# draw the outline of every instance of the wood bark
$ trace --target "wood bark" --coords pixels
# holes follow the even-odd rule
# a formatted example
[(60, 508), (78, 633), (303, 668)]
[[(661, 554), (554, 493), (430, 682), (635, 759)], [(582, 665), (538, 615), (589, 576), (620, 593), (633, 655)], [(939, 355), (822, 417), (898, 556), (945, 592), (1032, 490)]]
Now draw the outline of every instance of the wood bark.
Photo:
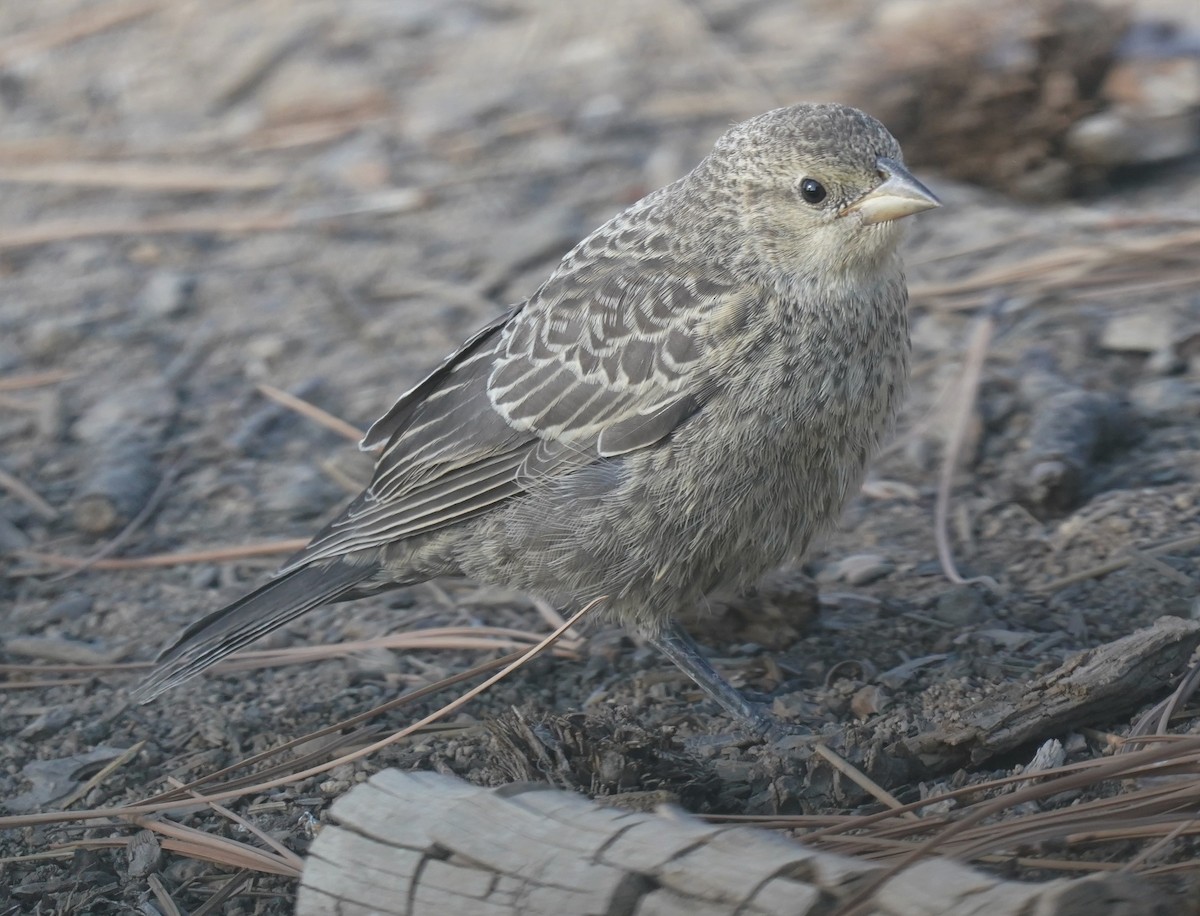
[[(307, 859), (297, 900), (297, 916), (737, 916), (833, 916), (882, 866), (813, 849), (767, 830), (705, 823), (674, 808), (652, 814), (602, 806), (582, 796), (525, 783), (488, 790), (438, 773), (389, 770), (377, 774), (336, 802)], [(881, 916), (1095, 916), (1152, 913), (1158, 902), (1152, 889), (1135, 877), (1113, 873), (1036, 883), (1006, 881), (951, 861), (937, 858), (917, 863), (876, 887), (864, 912)]]

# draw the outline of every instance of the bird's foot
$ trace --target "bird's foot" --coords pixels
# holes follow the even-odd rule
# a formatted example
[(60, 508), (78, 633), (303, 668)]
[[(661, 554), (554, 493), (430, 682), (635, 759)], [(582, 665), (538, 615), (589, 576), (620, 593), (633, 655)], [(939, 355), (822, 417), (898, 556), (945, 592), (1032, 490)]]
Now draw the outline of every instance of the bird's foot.
[(772, 697), (764, 694), (746, 694), (736, 689), (712, 666), (692, 639), (673, 622), (668, 622), (659, 632), (645, 634), (647, 640), (668, 657), (732, 717), (738, 724), (755, 738), (769, 742), (809, 733), (800, 726), (794, 726), (780, 719), (771, 712)]

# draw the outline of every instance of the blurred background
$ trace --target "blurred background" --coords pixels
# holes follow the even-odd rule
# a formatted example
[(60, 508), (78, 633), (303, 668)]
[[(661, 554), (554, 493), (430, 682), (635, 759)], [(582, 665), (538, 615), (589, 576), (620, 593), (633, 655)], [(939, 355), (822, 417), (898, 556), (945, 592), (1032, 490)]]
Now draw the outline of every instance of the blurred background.
[[(940, 678), (1010, 678), (1167, 614), (1195, 613), (1197, 546), (1169, 547), (1200, 529), (1200, 12), (1195, 0), (1046, 0), (1000, 5), (957, 0), (627, 0), (48, 0), (0, 3), (0, 637), (0, 661), (103, 663), (146, 658), (185, 623), (231, 599), (278, 561), (286, 544), (251, 558), (238, 547), (306, 536), (364, 480), (370, 464), (342, 435), (271, 399), (279, 389), (362, 429), (474, 328), (534, 289), (575, 240), (633, 201), (690, 170), (729, 123), (796, 100), (847, 100), (881, 118), (900, 138), (912, 169), (947, 205), (912, 221), (907, 242), (915, 348), (913, 393), (897, 433), (841, 527), (807, 562), (808, 599), (770, 618), (709, 617), (699, 634), (748, 666), (742, 681), (769, 690), (762, 646), (814, 690), (803, 709), (834, 727), (865, 712), (824, 681), (830, 659), (870, 659), (879, 670), (925, 652), (955, 652), (896, 691), (893, 708), (922, 716), (921, 691)], [(117, 715), (126, 680), (0, 695), (0, 799), (28, 792), (30, 761), (148, 740), (140, 769), (110, 783), (101, 800), (131, 797), (186, 750), (195, 771), (351, 708), (426, 670), (406, 657), (267, 671), (254, 689), (213, 678), (143, 710)], [(389, 632), (405, 602), (431, 620), (530, 615), (516, 602), (452, 589), (310, 614), (280, 639), (325, 642)], [(655, 661), (602, 648), (591, 661), (524, 684), (544, 705), (578, 708), (598, 683), (635, 706), (647, 695), (622, 665), (653, 669)], [(948, 530), (962, 573), (997, 579), (1006, 597), (946, 583), (930, 522), (938, 476), (948, 461), (955, 492)], [(238, 562), (208, 559), (122, 571), (113, 560), (232, 548)], [(983, 371), (964, 394), (962, 358), (988, 321)], [(1168, 548), (1102, 577), (1086, 573), (1134, 545), (1153, 550)], [(76, 561), (102, 553), (91, 569), (59, 578)], [(23, 796), (30, 811), (54, 800)]]

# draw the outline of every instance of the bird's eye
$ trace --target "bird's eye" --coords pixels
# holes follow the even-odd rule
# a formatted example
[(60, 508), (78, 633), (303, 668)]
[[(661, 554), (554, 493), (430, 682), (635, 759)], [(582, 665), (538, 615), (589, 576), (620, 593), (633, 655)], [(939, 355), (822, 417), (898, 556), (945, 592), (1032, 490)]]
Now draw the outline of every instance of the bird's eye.
[(811, 204), (817, 204), (824, 200), (827, 194), (825, 187), (819, 182), (811, 178), (806, 178), (801, 181), (799, 187), (801, 195), (805, 201)]

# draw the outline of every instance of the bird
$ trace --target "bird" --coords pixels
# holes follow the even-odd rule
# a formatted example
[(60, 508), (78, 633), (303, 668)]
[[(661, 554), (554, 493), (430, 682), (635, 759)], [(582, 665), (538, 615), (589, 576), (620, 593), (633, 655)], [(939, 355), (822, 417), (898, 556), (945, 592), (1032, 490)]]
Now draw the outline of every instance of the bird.
[(877, 119), (847, 105), (801, 103), (767, 112), (732, 126), (690, 173), (629, 206), (576, 244), (535, 292), (474, 333), (369, 428), (359, 447), (378, 453), (370, 485), (258, 589), (187, 627), (132, 695), (144, 703), (317, 606), (452, 575), (531, 593), (563, 605), (600, 599), (603, 613), (653, 644), (735, 719), (758, 731), (770, 727), (771, 716), (727, 682), (675, 618), (715, 592), (736, 592), (805, 550), (837, 517), (898, 412), (908, 376), (907, 288), (899, 248), (902, 218), (940, 206), (938, 198), (906, 169), (899, 143)]

